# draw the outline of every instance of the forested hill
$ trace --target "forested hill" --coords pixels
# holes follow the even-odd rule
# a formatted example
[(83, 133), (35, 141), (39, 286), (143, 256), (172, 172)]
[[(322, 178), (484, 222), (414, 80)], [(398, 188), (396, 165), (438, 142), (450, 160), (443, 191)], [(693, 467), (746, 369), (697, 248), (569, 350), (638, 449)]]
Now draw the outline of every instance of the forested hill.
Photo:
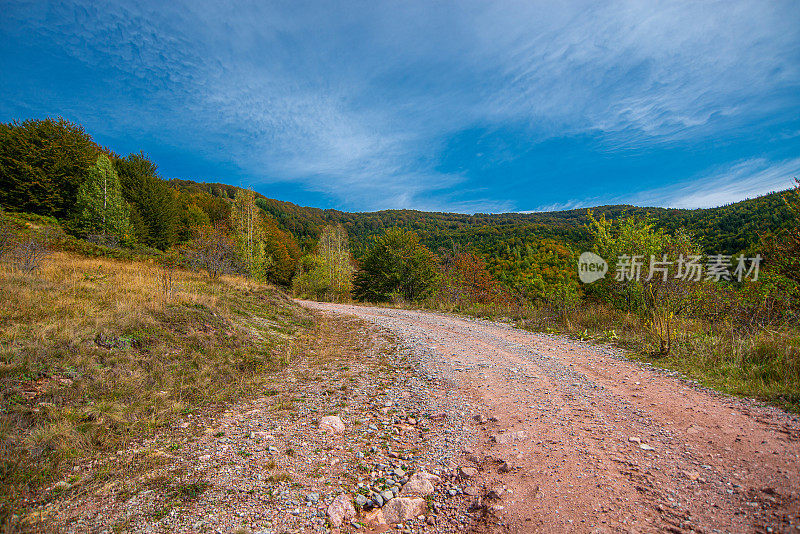
[[(490, 252), (506, 245), (512, 248), (536, 240), (550, 238), (564, 241), (577, 247), (587, 246), (589, 237), (585, 227), (589, 220), (587, 209), (529, 213), (479, 214), (474, 215), (410, 210), (388, 210), (372, 212), (350, 212), (299, 206), (293, 203), (259, 196), (258, 205), (275, 218), (281, 228), (291, 232), (299, 238), (316, 238), (326, 224), (341, 223), (348, 231), (358, 254), (371, 236), (379, 234), (386, 228), (401, 226), (413, 230), (420, 235), (422, 242), (434, 251), (442, 247), (451, 248), (454, 244), (484, 252)], [(631, 215), (651, 217), (656, 225), (671, 232), (682, 228), (692, 233), (706, 252), (732, 254), (750, 249), (758, 243), (760, 235), (784, 227), (790, 216), (780, 191), (715, 208), (693, 210), (623, 205), (598, 206), (590, 209), (594, 216), (612, 219)], [(232, 195), (236, 188), (222, 184), (205, 184), (172, 180), (182, 188), (206, 191), (215, 195)]]
[[(91, 211), (92, 205), (79, 205), (95, 166), (101, 156), (108, 158), (108, 171), (114, 171), (120, 182), (120, 206), (129, 230), (119, 229), (120, 241), (166, 250), (175, 244), (187, 241), (196, 228), (226, 220), (238, 187), (219, 183), (200, 183), (181, 179), (164, 180), (158, 173), (157, 164), (141, 153), (122, 157), (107, 148), (99, 146), (81, 126), (61, 119), (46, 119), (0, 124), (0, 206), (4, 209), (55, 217), (76, 235), (91, 235), (96, 229), (86, 227), (80, 212)], [(503, 257), (496, 272), (505, 268), (505, 262), (522, 262), (545, 242), (576, 250), (588, 246), (588, 209), (538, 213), (464, 214), (397, 210), (357, 213), (307, 207), (258, 195), (257, 204), (274, 219), (269, 230), (278, 248), (288, 247), (288, 257), (297, 256), (295, 238), (301, 246), (312, 244), (326, 224), (340, 223), (347, 229), (356, 258), (360, 257), (371, 236), (381, 234), (385, 229), (399, 226), (415, 231), (423, 243), (435, 252), (455, 247), (480, 253), (489, 259)], [(691, 232), (706, 252), (735, 254), (755, 247), (761, 235), (784, 226), (790, 216), (779, 192), (764, 196), (710, 209), (686, 210), (615, 205), (591, 208), (595, 217), (614, 219), (627, 215), (650, 216), (656, 225), (671, 231), (683, 228)]]

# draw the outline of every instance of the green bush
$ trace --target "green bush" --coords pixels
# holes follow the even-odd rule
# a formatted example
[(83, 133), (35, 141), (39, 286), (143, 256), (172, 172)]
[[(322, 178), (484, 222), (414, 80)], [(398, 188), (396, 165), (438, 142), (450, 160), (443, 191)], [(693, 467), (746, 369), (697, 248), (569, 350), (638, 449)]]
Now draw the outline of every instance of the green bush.
[(438, 275), (437, 260), (434, 254), (419, 242), (419, 237), (413, 232), (398, 228), (390, 228), (382, 235), (374, 238), (361, 263), (361, 271), (355, 276), (354, 293), (357, 299), (376, 302), (397, 301), (403, 300), (410, 302), (424, 298), (433, 288)]

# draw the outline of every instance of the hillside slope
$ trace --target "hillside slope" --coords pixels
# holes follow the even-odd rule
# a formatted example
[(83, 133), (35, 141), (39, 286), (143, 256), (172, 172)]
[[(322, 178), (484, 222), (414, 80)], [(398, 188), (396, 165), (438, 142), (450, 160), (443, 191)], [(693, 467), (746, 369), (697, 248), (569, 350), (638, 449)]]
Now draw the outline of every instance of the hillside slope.
[[(15, 513), (39, 499), (42, 489), (63, 477), (75, 464), (110, 454), (134, 440), (144, 440), (175, 425), (177, 420), (216, 413), (232, 403), (269, 389), (276, 374), (293, 359), (293, 340), (311, 325), (309, 316), (276, 288), (234, 275), (211, 281), (205, 274), (167, 267), (144, 257), (132, 260), (104, 257), (89, 257), (73, 251), (54, 249), (43, 253), (37, 268), (27, 271), (9, 262), (0, 262), (0, 396), (3, 408), (0, 413), (0, 528)], [(36, 230), (58, 231), (39, 220)], [(74, 476), (68, 484), (75, 484), (80, 477)]]
[[(369, 238), (394, 225), (416, 230), (425, 245), (436, 251), (441, 247), (450, 248), (455, 244), (482, 252), (490, 252), (499, 244), (534, 241), (554, 237), (578, 248), (588, 245), (588, 233), (584, 230), (588, 220), (588, 209), (529, 213), (467, 214), (405, 210), (388, 210), (373, 212), (350, 212), (301, 206), (259, 195), (259, 206), (274, 217), (282, 229), (289, 231), (300, 239), (316, 238), (326, 224), (343, 224), (354, 243), (355, 252), (358, 256)], [(612, 205), (589, 208), (594, 215), (614, 219), (627, 215), (650, 216), (658, 226), (672, 231), (683, 228), (691, 232), (706, 252), (733, 254), (747, 250), (757, 244), (761, 235), (784, 227), (790, 216), (782, 197), (783, 192), (774, 192), (763, 196), (713, 208), (695, 210), (625, 205)], [(186, 180), (171, 180), (178, 188), (208, 192), (216, 196), (233, 197), (236, 187), (225, 184), (199, 183)]]

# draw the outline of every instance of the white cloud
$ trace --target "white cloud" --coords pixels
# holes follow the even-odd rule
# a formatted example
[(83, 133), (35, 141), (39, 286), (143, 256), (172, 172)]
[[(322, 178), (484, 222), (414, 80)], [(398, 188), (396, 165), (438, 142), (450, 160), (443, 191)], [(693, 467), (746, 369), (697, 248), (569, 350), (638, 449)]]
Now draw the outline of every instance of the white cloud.
[[(148, 106), (133, 115), (128, 107), (89, 110), (112, 128), (138, 131), (169, 144), (197, 147), (209, 158), (234, 163), (257, 183), (290, 182), (339, 198), (344, 207), (368, 209), (404, 207), (486, 211), (516, 208), (513, 202), (498, 202), (479, 192), (469, 201), (453, 193), (469, 176), (439, 168), (448, 140), (469, 128), (518, 126), (531, 145), (555, 137), (600, 133), (608, 151), (710, 137), (714, 120), (740, 126), (767, 115), (800, 89), (798, 19), (793, 2), (718, 1), (714, 2), (574, 2), (567, 4), (522, 1), (518, 2), (438, 4), (425, 1), (371, 4), (242, 2), (233, 7), (219, 2), (154, 3), (135, 8), (125, 2), (100, 9), (91, 4), (29, 10), (25, 24), (38, 24), (47, 39), (58, 41), (67, 53), (92, 66), (111, 65), (121, 73), (121, 94), (137, 91), (148, 96)], [(752, 186), (724, 188), (725, 194), (682, 186), (674, 193), (662, 192), (663, 201), (695, 206), (758, 190), (769, 177), (751, 165)], [(542, 208), (581, 207), (580, 199)]]
[(690, 182), (671, 186), (638, 194), (631, 198), (631, 202), (640, 205), (653, 205), (689, 209), (715, 207), (777, 191), (788, 189), (795, 184), (794, 178), (800, 177), (800, 157), (774, 163), (762, 158), (741, 161), (729, 166), (715, 169), (709, 173)]
[[(796, 30), (777, 4), (769, 6), (738, 2), (722, 4), (687, 3), (654, 5), (650, 2), (576, 5), (566, 8), (523, 2), (515, 4), (472, 4), (456, 11), (412, 4), (394, 10), (377, 6), (357, 14), (347, 13), (334, 24), (314, 16), (311, 22), (322, 24), (316, 59), (303, 58), (296, 68), (284, 63), (294, 47), (267, 38), (275, 47), (275, 58), (255, 68), (236, 67), (237, 48), (221, 61), (225, 79), (206, 95), (207, 103), (234, 124), (251, 124), (262, 135), (235, 157), (251, 172), (266, 168), (273, 179), (299, 181), (312, 189), (336, 195), (352, 205), (416, 207), (432, 203), (425, 199), (459, 183), (463, 177), (434, 170), (446, 137), (476, 125), (526, 124), (533, 143), (555, 136), (600, 130), (606, 134), (611, 150), (647, 143), (675, 140), (701, 131), (713, 117), (738, 116), (743, 120), (763, 111), (764, 95), (785, 84), (798, 84)], [(279, 19), (290, 39), (303, 40), (307, 29), (288, 22), (293, 19), (281, 12), (261, 15)]]
[(800, 158), (794, 158), (776, 162), (763, 158), (753, 158), (718, 167), (705, 171), (697, 176), (693, 180), (626, 195), (597, 196), (541, 205), (532, 210), (521, 211), (520, 213), (530, 213), (569, 210), (599, 206), (624, 204), (645, 207), (661, 207), (691, 209), (718, 207), (748, 198), (753, 198), (776, 191), (782, 191), (795, 186), (794, 178), (800, 178)]
[(541, 205), (532, 210), (519, 211), (518, 213), (525, 213), (525, 214), (542, 212), (565, 211), (576, 209), (598, 206), (604, 202), (602, 199), (596, 198), (594, 199), (584, 199), (580, 200), (576, 199), (572, 199), (564, 202), (559, 202)]

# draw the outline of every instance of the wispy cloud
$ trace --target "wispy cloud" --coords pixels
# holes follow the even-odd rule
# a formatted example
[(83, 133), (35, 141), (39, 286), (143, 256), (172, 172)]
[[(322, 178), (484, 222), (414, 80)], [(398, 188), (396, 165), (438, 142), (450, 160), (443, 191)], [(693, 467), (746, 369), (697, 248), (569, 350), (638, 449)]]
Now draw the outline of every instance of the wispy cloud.
[(716, 169), (710, 174), (698, 177), (691, 182), (676, 184), (656, 190), (647, 191), (631, 197), (630, 202), (639, 205), (654, 205), (688, 209), (720, 206), (748, 198), (752, 198), (775, 191), (780, 191), (790, 188), (795, 184), (794, 178), (800, 178), (800, 157), (778, 162), (772, 162), (762, 158), (740, 161), (726, 167)]
[[(608, 154), (712, 139), (800, 106), (800, 27), (793, 3), (729, 0), (724, 2), (576, 2), (566, 5), (521, 1), (497, 3), (470, 1), (451, 5), (426, 2), (353, 4), (306, 2), (277, 3), (241, 2), (234, 6), (216, 2), (141, 3), (111, 2), (101, 7), (91, 2), (14, 3), (0, 29), (5, 33), (45, 42), (98, 73), (97, 98), (62, 106), (88, 122), (119, 134), (150, 138), (164, 146), (189, 147), (199, 158), (234, 165), (253, 186), (290, 182), (337, 199), (339, 206), (352, 209), (413, 208), (489, 211), (518, 209), (521, 202), (498, 198), (492, 187), (475, 187), (476, 169), (448, 169), (441, 165), (453, 137), (473, 128), (500, 129), (511, 125), (517, 134), (514, 145), (535, 145), (549, 139), (591, 135)], [(730, 196), (703, 196), (701, 192), (667, 195), (664, 201), (694, 204)], [(18, 109), (36, 109), (29, 92), (12, 95)], [(486, 154), (486, 160), (513, 166), (516, 153)], [(580, 206), (582, 201), (557, 201), (543, 207)]]
[(532, 210), (527, 210), (519, 211), (519, 213), (533, 213), (542, 212), (565, 211), (596, 206), (607, 203), (607, 199), (595, 197), (580, 200), (576, 199), (572, 199), (567, 201), (541, 205)]
[(556, 203), (541, 205), (534, 209), (520, 212), (527, 213), (569, 210), (603, 205), (626, 204), (645, 207), (665, 207), (691, 209), (716, 207), (778, 191), (789, 189), (796, 184), (795, 178), (800, 178), (800, 157), (776, 162), (761, 158), (740, 161), (713, 169), (695, 177), (691, 181), (675, 183), (662, 187), (625, 195), (596, 196)]

